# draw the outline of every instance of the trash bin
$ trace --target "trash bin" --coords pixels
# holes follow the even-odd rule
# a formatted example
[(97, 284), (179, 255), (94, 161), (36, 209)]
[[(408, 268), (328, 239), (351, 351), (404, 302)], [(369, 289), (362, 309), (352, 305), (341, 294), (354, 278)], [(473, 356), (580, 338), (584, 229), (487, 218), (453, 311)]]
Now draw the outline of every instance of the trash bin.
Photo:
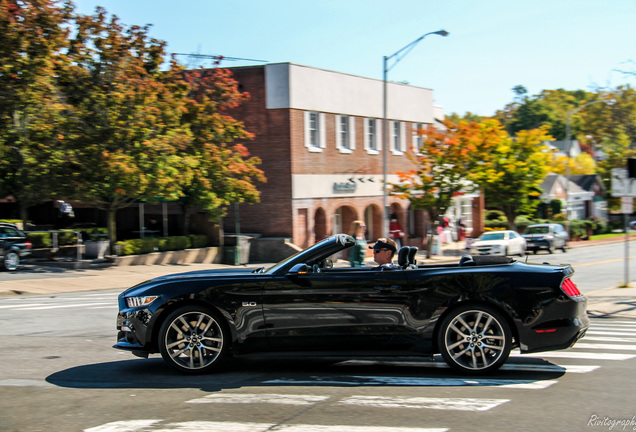
[(109, 241), (99, 240), (101, 241), (88, 241), (84, 242), (85, 250), (84, 254), (86, 258), (92, 258), (103, 259), (106, 254), (108, 253), (108, 249), (110, 245)]
[(231, 265), (241, 265), (249, 263), (250, 245), (251, 237), (243, 235), (226, 235), (224, 238), (224, 242), (223, 263)]

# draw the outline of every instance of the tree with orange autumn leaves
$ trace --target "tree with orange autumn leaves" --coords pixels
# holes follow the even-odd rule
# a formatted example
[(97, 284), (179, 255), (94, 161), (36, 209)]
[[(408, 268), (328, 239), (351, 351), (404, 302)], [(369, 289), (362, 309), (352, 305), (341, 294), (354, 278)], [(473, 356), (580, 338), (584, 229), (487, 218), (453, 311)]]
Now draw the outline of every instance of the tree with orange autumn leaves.
[(551, 156), (542, 142), (551, 139), (544, 128), (518, 132), (515, 137), (510, 137), (497, 120), (486, 120), (479, 122), (460, 121), (456, 123), (446, 120), (441, 130), (432, 126), (418, 132), (424, 137), (422, 148), (416, 153), (409, 153), (408, 158), (416, 165), (409, 172), (399, 171), (399, 182), (390, 186), (392, 194), (411, 201), (413, 208), (428, 210), (432, 220), (437, 220), (450, 206), (455, 195), (462, 191), (483, 190), (488, 208), (498, 208), (505, 212), (510, 227), (514, 229), (514, 221), (519, 212), (530, 204), (533, 196), (539, 196), (538, 186), (546, 175)]
[(71, 128), (65, 141), (68, 161), (74, 168), (70, 181), (72, 197), (106, 210), (111, 243), (116, 240), (116, 213), (120, 209), (140, 201), (181, 200), (186, 204), (197, 205), (207, 210), (214, 220), (223, 215), (223, 208), (233, 202), (255, 202), (260, 196), (253, 182), (265, 180), (258, 158), (251, 157), (244, 146), (232, 141), (251, 137), (242, 124), (226, 114), (226, 110), (245, 100), (249, 96), (239, 92), (228, 71), (187, 72), (173, 59), (168, 70), (161, 70), (165, 54), (165, 43), (148, 37), (148, 27), (123, 26), (115, 16), (110, 17), (103, 8), (98, 8), (93, 16), (78, 16), (68, 52), (71, 64), (60, 73), (59, 86), (70, 108)]

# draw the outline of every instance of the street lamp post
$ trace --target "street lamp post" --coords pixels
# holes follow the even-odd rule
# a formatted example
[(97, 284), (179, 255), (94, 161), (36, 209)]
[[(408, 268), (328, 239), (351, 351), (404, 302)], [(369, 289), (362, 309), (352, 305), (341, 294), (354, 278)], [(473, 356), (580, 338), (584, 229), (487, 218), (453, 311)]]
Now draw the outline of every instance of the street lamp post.
[[(383, 158), (383, 208), (382, 231), (382, 236), (388, 237), (389, 208), (388, 203), (388, 152), (389, 148), (388, 141), (389, 134), (388, 127), (388, 102), (387, 98), (388, 92), (388, 82), (387, 78), (389, 70), (391, 69), (419, 43), (423, 39), (427, 36), (433, 34), (442, 36), (446, 36), (450, 33), (444, 30), (438, 30), (440, 31), (430, 32), (423, 35), (417, 39), (390, 56), (383, 56), (383, 144), (382, 148)], [(389, 66), (389, 61), (395, 57), (395, 61)]]
[(593, 104), (600, 103), (604, 103), (612, 106), (616, 101), (612, 98), (607, 100), (598, 100), (589, 102), (567, 113), (566, 118), (566, 131), (565, 152), (567, 157), (565, 193), (566, 197), (565, 202), (565, 214), (568, 231), (569, 231), (569, 222), (570, 218), (569, 211), (569, 187), (570, 165), (571, 137), (571, 116), (586, 107)]

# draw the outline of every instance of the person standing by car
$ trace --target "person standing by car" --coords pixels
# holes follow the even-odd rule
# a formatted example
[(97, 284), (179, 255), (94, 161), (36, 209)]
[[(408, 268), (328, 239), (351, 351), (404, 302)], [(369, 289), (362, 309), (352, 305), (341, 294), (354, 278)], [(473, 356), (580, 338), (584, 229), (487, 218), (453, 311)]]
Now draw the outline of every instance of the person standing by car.
[(379, 266), (375, 268), (377, 270), (392, 269), (400, 267), (392, 263), (393, 257), (397, 250), (397, 244), (393, 239), (389, 238), (379, 238), (373, 246), (369, 246), (370, 249), (373, 249), (374, 256), (374, 260)]
[(357, 241), (349, 250), (349, 260), (351, 267), (360, 267), (363, 265), (365, 257), (367, 243), (365, 235), (366, 231), (366, 226), (363, 221), (357, 220), (352, 222), (350, 231), (350, 235)]
[(401, 247), (401, 238), (405, 235), (399, 222), (396, 214), (392, 214), (391, 216), (389, 228), (389, 237), (394, 240), (398, 248)]

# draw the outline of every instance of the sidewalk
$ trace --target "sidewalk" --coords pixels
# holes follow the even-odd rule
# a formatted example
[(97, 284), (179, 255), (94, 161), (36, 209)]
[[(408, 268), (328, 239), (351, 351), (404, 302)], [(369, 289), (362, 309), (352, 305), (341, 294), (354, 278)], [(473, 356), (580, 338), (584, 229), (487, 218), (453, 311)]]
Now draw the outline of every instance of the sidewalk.
[[(31, 295), (29, 294), (49, 295), (72, 292), (117, 289), (122, 291), (136, 284), (155, 277), (176, 273), (217, 268), (227, 268), (232, 266), (221, 264), (204, 264), (192, 263), (183, 264), (115, 266), (91, 269), (67, 269), (39, 266), (30, 267), (27, 272), (3, 273), (3, 279), (0, 283), (0, 296)], [(587, 295), (589, 316), (621, 318), (636, 318), (636, 287), (625, 288), (613, 287), (585, 294)], [(418, 254), (418, 262), (427, 264), (456, 262), (463, 253), (467, 253), (464, 242), (456, 242), (443, 246), (442, 254), (426, 259), (423, 253)], [(595, 241), (570, 242), (570, 248), (590, 246), (600, 243), (608, 243), (607, 239)], [(251, 264), (250, 267), (266, 266), (269, 264)], [(634, 242), (635, 235), (630, 242)]]

